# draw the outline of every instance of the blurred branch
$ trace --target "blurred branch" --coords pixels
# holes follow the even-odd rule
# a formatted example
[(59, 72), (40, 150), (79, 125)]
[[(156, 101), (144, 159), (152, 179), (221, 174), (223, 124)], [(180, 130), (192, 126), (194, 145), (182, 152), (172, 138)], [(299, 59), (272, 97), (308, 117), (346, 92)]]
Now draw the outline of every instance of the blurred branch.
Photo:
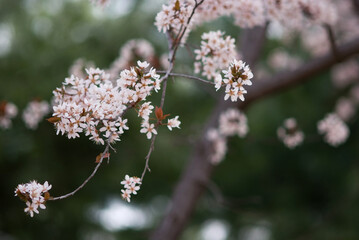
[(341, 61), (341, 57), (339, 52), (338, 51), (334, 34), (332, 27), (328, 24), (324, 24), (323, 28), (324, 27), (327, 33), (328, 38), (330, 43), (332, 53), (336, 58), (338, 63), (339, 62)]
[[(313, 59), (314, 60), (309, 61), (293, 71), (287, 71), (279, 73), (273, 76), (262, 79), (257, 80), (252, 87), (248, 92), (246, 96), (246, 101), (241, 103), (239, 107), (244, 108), (256, 101), (257, 101), (263, 98), (296, 86), (310, 80), (314, 76), (327, 70), (331, 67), (337, 64), (337, 58), (333, 54), (329, 53), (327, 55)], [(359, 53), (359, 37), (345, 44), (343, 44), (337, 48), (338, 54), (341, 56), (341, 60), (345, 60)]]
[(352, 2), (358, 15), (359, 15), (359, 0), (352, 0)]

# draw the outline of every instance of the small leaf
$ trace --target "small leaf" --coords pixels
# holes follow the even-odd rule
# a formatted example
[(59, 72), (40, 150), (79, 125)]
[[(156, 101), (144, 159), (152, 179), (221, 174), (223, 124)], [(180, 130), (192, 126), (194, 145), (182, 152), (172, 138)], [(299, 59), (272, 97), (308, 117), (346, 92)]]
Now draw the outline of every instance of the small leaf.
[(5, 115), (5, 111), (7, 103), (6, 101), (1, 101), (0, 104), (0, 115)]
[(51, 117), (47, 119), (46, 120), (51, 123), (56, 123), (62, 120), (61, 119), (60, 117)]
[(104, 153), (106, 154), (101, 153), (100, 154), (96, 156), (96, 160), (95, 163), (98, 163), (102, 160), (100, 159), (109, 158), (110, 157), (110, 153)]
[(180, 11), (180, 4), (179, 0), (177, 0), (175, 3), (174, 10), (176, 11)]
[(162, 108), (156, 106), (155, 111), (156, 118), (160, 121), (164, 120), (163, 119), (163, 112)]
[(44, 195), (45, 202), (46, 201), (50, 199), (50, 197), (51, 197), (49, 192), (45, 192)]

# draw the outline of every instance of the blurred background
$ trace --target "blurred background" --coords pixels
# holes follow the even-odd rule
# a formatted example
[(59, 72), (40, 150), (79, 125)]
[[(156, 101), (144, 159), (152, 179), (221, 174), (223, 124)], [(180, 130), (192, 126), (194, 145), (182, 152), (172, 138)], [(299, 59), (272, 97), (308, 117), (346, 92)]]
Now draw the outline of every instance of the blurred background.
[[(239, 239), (243, 240), (298, 239), (359, 239), (359, 129), (356, 116), (348, 123), (351, 131), (348, 142), (336, 148), (324, 143), (316, 128), (317, 122), (332, 110), (338, 97), (345, 94), (345, 90), (338, 91), (330, 82), (329, 71), (303, 85), (253, 104), (247, 110), (250, 132), (244, 140), (234, 137), (229, 140), (228, 151), (225, 159), (215, 171), (211, 187), (202, 198), (181, 239), (206, 240)], [(160, 129), (155, 150), (150, 161), (151, 173), (147, 173), (138, 195), (133, 197), (130, 204), (121, 199), (121, 182), (125, 175), (138, 176), (142, 173), (144, 162), (150, 143), (140, 131), (140, 124), (134, 113), (128, 114), (130, 129), (115, 146), (117, 153), (112, 153), (110, 162), (103, 164), (94, 178), (73, 197), (61, 201), (47, 202), (47, 210), (42, 210), (32, 218), (24, 213), (25, 204), (13, 195), (16, 185), (36, 179), (41, 183), (48, 181), (52, 184), (51, 195), (58, 196), (72, 191), (86, 179), (94, 168), (96, 157), (104, 148), (94, 144), (85, 137), (69, 140), (64, 136), (56, 135), (53, 125), (43, 120), (35, 131), (26, 128), (21, 118), (21, 113), (15, 118), (10, 129), (0, 131), (0, 239), (132, 239), (146, 239), (150, 233), (159, 223), (181, 172), (185, 165), (192, 146), (201, 132), (202, 126), (219, 96), (212, 87), (183, 79), (176, 79), (169, 82), (164, 112), (180, 116), (181, 130)], [(112, 0), (108, 6), (100, 7), (85, 0), (0, 0), (0, 99), (15, 103), (21, 112), (32, 99), (51, 101), (53, 91), (69, 74), (69, 69), (77, 59), (81, 58), (100, 68), (107, 69), (117, 57), (122, 46), (131, 39), (145, 39), (153, 45), (157, 57), (166, 52), (167, 45), (165, 35), (159, 33), (153, 24), (156, 13), (160, 10), (163, 1), (151, 0)], [(287, 117), (295, 117), (306, 135), (305, 143), (291, 151), (278, 140), (276, 130)], [(221, 29), (236, 39), (240, 34), (239, 28), (233, 25), (231, 18), (223, 18), (196, 29), (190, 36), (189, 42), (196, 46), (200, 45), (200, 35), (205, 31)], [(278, 38), (278, 33), (273, 28), (259, 64), (269, 74), (274, 72), (267, 60), (271, 52), (282, 45)], [(193, 57), (184, 49), (180, 50), (175, 72), (193, 73)], [(295, 40), (293, 45), (286, 45), (286, 50), (304, 60), (311, 57)], [(158, 106), (160, 97), (154, 95), (151, 100)], [(226, 201), (218, 201), (218, 194)]]

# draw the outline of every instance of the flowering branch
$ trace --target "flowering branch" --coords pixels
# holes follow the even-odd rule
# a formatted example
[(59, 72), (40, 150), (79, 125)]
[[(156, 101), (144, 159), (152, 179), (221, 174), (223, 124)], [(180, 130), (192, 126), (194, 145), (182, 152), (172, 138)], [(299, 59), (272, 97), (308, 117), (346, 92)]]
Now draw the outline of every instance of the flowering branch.
[[(191, 20), (195, 12), (199, 5), (203, 3), (204, 0), (202, 0), (199, 2), (196, 0), (195, 5), (187, 21), (187, 24), (184, 28), (182, 23), (179, 34), (178, 32), (178, 37), (177, 37), (174, 42), (170, 35), (168, 31), (166, 35), (167, 35), (169, 50), (169, 59), (170, 65), (165, 74), (160, 80), (162, 84), (162, 92), (160, 106), (161, 111), (162, 111), (164, 104), (166, 94), (167, 82), (168, 77), (170, 76), (175, 64), (175, 58), (177, 50), (184, 35), (187, 30), (187, 27)], [(151, 171), (149, 167), (149, 160), (152, 153), (154, 149), (154, 145), (156, 140), (156, 136), (155, 134), (152, 138), (150, 147), (148, 153), (145, 158), (145, 166), (141, 176), (141, 184), (143, 181), (143, 179), (147, 171)], [(161, 119), (158, 119), (158, 123), (156, 125), (155, 130), (157, 133), (157, 130), (160, 124)]]

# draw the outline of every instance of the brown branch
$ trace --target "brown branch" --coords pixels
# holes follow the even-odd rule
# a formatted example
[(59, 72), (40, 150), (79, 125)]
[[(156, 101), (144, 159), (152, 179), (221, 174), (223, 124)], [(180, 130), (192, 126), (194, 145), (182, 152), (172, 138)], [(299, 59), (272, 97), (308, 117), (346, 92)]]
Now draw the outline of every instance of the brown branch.
[[(189, 79), (198, 81), (212, 85), (215, 85), (215, 83), (211, 81), (206, 80), (199, 77), (194, 76), (186, 74), (178, 73), (169, 73), (169, 76), (178, 77), (186, 78)], [(157, 73), (166, 73), (163, 71), (157, 71)]]
[(357, 13), (359, 16), (359, 0), (352, 0), (352, 2)]
[[(247, 107), (250, 104), (265, 97), (303, 83), (310, 80), (313, 76), (318, 74), (328, 69), (333, 66), (337, 63), (337, 58), (332, 54), (330, 53), (326, 55), (312, 60), (304, 64), (300, 67), (293, 71), (282, 72), (274, 76), (263, 79), (255, 80), (253, 85), (246, 96), (246, 101), (241, 104), (241, 108)], [(359, 37), (349, 42), (338, 47), (338, 52), (340, 55), (342, 60), (344, 60), (354, 56), (359, 53)]]
[(333, 29), (332, 28), (329, 24), (324, 24), (324, 27), (327, 33), (328, 38), (330, 43), (332, 53), (336, 58), (338, 63), (339, 62), (341, 61), (341, 57), (339, 52), (338, 51), (338, 50), (335, 38)]
[(103, 161), (103, 160), (109, 151), (110, 146), (110, 142), (108, 141), (105, 149), (101, 155), (101, 157), (99, 161), (91, 174), (82, 184), (73, 191), (67, 194), (57, 197), (53, 197), (48, 200), (59, 200), (67, 198), (74, 195), (75, 194), (80, 190), (93, 178)]

